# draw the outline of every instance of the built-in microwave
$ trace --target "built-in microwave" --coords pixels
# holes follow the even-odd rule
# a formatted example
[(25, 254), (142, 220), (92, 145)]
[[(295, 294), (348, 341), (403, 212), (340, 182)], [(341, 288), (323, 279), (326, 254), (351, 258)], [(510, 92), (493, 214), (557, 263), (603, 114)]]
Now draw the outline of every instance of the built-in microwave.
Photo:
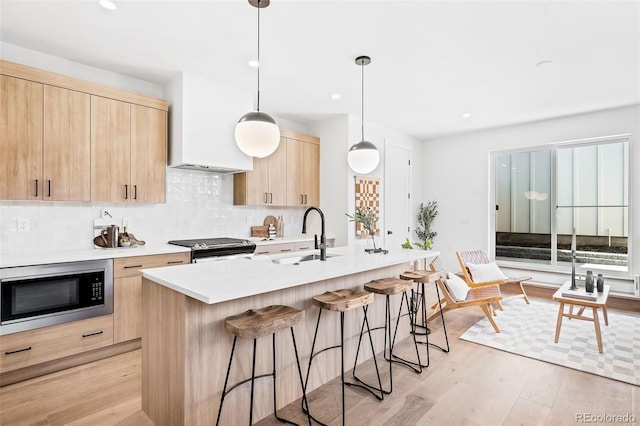
[(4, 335), (108, 314), (113, 313), (113, 259), (97, 260), (4, 268), (0, 269), (0, 335)]

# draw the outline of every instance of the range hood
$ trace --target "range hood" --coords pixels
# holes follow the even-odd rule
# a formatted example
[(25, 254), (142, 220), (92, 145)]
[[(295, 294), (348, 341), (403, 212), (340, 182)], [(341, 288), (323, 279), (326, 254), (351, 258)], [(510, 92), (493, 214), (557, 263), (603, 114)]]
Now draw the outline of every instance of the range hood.
[(253, 158), (246, 155), (235, 144), (234, 130), (238, 119), (253, 108), (253, 95), (249, 92), (240, 90), (188, 73), (183, 72), (164, 87), (164, 96), (169, 102), (169, 166), (172, 167), (221, 173), (232, 173), (253, 170)]

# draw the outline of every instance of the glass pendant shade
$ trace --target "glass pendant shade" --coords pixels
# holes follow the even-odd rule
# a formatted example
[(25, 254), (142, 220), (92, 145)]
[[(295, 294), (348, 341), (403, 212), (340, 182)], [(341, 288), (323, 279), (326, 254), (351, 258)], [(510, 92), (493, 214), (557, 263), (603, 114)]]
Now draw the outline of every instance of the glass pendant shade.
[(258, 112), (250, 112), (241, 117), (235, 128), (235, 137), (236, 143), (240, 150), (248, 156), (262, 158), (269, 156), (277, 149), (280, 141), (280, 133), (279, 128), (273, 118), (265, 113), (257, 111)]
[(368, 174), (375, 170), (379, 164), (380, 156), (378, 149), (373, 143), (364, 140), (353, 145), (348, 152), (348, 162), (349, 166), (355, 173), (362, 174)]
[(379, 164), (380, 156), (378, 149), (373, 143), (365, 140), (364, 135), (364, 66), (371, 64), (371, 58), (367, 56), (358, 56), (355, 60), (356, 65), (361, 66), (362, 76), (362, 112), (361, 117), (362, 133), (362, 137), (361, 141), (353, 145), (348, 152), (347, 158), (349, 167), (357, 174), (368, 174), (374, 171)]

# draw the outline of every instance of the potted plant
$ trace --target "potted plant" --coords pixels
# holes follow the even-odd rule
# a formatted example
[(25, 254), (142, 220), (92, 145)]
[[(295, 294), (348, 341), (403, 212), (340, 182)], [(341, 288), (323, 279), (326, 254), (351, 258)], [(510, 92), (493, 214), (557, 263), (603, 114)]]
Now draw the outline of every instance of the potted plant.
[[(437, 208), (438, 206), (436, 199), (425, 203), (420, 204), (417, 217), (418, 221), (418, 226), (415, 231), (420, 241), (412, 243), (407, 236), (405, 242), (400, 246), (405, 249), (411, 249), (415, 246), (423, 250), (429, 250), (437, 233), (437, 232), (430, 230), (434, 219), (438, 214)], [(425, 270), (424, 259), (414, 261), (414, 269), (419, 270)]]
[(386, 254), (387, 251), (376, 247), (375, 238), (375, 225), (378, 220), (376, 213), (370, 208), (359, 207), (353, 215), (345, 214), (346, 216), (350, 218), (350, 222), (360, 223), (367, 233), (371, 236), (373, 244), (373, 249), (366, 249), (365, 251), (369, 252), (378, 253), (383, 252)]
[(438, 214), (438, 204), (436, 200), (431, 200), (426, 203), (421, 203), (419, 207), (417, 216), (418, 222), (418, 226), (415, 232), (421, 242), (413, 243), (418, 247), (425, 250), (430, 249), (433, 243), (433, 239), (437, 236), (437, 232), (432, 231), (431, 227), (435, 218)]

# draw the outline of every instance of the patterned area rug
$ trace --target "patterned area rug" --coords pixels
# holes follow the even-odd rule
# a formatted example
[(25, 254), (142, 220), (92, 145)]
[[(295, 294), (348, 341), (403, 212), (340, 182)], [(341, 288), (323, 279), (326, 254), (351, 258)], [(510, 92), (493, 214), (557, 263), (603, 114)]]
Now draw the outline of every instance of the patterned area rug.
[[(620, 311), (608, 310), (609, 325), (605, 326), (601, 311), (599, 310), (604, 353), (600, 355), (598, 351), (593, 322), (564, 318), (558, 343), (554, 343), (555, 331), (559, 304), (555, 302), (530, 299), (532, 304), (528, 305), (520, 300), (504, 303), (504, 311), (498, 311), (495, 319), (502, 333), (495, 333), (487, 319), (483, 318), (464, 333), (460, 338), (472, 342), (509, 352), (640, 386), (640, 316)], [(585, 316), (591, 316), (592, 312), (590, 307), (585, 312)], [(565, 304), (565, 313), (568, 308)]]

